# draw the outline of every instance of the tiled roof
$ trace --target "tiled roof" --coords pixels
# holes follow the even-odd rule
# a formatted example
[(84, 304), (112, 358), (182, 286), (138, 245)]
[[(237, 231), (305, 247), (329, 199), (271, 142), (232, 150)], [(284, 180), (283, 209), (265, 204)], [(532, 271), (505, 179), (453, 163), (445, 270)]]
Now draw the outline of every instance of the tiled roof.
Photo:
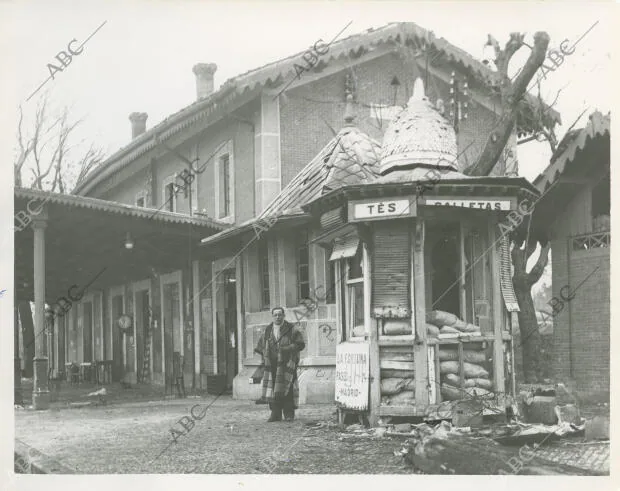
[[(189, 105), (170, 116), (130, 142), (111, 156), (84, 179), (73, 192), (83, 194), (109, 173), (130, 163), (156, 146), (154, 139), (155, 134), (164, 140), (201, 120), (210, 119), (209, 123), (215, 122), (226, 112), (228, 107), (240, 96), (256, 89), (269, 88), (276, 88), (296, 76), (294, 65), (304, 53), (300, 52), (286, 58), (262, 66), (229, 79), (214, 93)], [(364, 55), (381, 46), (400, 44), (410, 45), (424, 40), (431, 47), (445, 54), (449, 60), (459, 64), (484, 84), (490, 84), (494, 77), (494, 72), (481, 62), (463, 50), (451, 44), (443, 38), (436, 38), (433, 33), (411, 22), (389, 24), (377, 29), (371, 29), (337, 41), (330, 45), (328, 53), (321, 57), (320, 67), (335, 60), (363, 59)], [(526, 101), (536, 108), (539, 104), (536, 98), (527, 94)], [(551, 109), (546, 110), (553, 119), (559, 121), (559, 113)]]
[(596, 137), (601, 135), (610, 134), (610, 113), (604, 116), (601, 112), (597, 111), (589, 115), (589, 121), (586, 127), (568, 132), (562, 140), (551, 159), (549, 166), (534, 180), (534, 185), (542, 192), (548, 189), (559, 177), (563, 173), (567, 163), (573, 161), (578, 150), (583, 150), (590, 141)]
[(214, 231), (221, 231), (231, 227), (229, 225), (215, 222), (212, 218), (192, 217), (184, 214), (176, 213), (163, 210), (159, 210), (134, 206), (116, 202), (87, 197), (56, 193), (27, 188), (22, 188), (16, 187), (14, 190), (14, 195), (16, 199), (41, 201), (54, 204), (84, 208), (140, 218), (151, 219), (161, 222), (188, 224), (210, 228)]
[(354, 126), (345, 126), (318, 154), (312, 161), (303, 168), (264, 210), (257, 218), (274, 217), (288, 211), (300, 210), (301, 206), (311, 201), (322, 194), (346, 185), (371, 182), (378, 177), (378, 157), (380, 150), (380, 145), (374, 140)]

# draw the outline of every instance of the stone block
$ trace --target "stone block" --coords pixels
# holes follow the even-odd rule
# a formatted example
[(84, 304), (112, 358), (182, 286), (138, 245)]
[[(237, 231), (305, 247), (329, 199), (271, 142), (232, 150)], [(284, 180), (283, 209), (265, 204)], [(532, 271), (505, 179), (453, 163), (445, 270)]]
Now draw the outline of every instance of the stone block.
[(609, 417), (603, 416), (596, 416), (586, 422), (585, 427), (585, 437), (587, 441), (598, 440), (608, 440), (610, 436), (610, 421)]

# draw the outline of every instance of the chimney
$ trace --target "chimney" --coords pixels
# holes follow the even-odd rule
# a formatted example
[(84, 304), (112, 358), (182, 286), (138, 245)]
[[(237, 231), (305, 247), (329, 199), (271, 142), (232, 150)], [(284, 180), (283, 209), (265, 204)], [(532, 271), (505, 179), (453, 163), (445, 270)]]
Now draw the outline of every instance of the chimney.
[(214, 63), (198, 63), (193, 68), (193, 72), (196, 77), (196, 81), (197, 99), (199, 100), (212, 94), (214, 90), (214, 75), (217, 69), (217, 65)]
[(132, 131), (132, 140), (146, 131), (146, 121), (148, 116), (147, 113), (142, 113), (134, 112), (129, 115), (129, 119), (131, 123)]

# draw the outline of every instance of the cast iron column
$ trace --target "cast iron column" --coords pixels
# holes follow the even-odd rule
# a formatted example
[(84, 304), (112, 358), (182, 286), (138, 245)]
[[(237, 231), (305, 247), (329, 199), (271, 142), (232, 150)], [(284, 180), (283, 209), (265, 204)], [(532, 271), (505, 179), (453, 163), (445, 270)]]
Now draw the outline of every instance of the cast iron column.
[(44, 334), (46, 326), (45, 305), (45, 229), (47, 225), (47, 214), (44, 209), (33, 221), (34, 237), (34, 288), (35, 310), (35, 357), (33, 361), (34, 380), (33, 385), (33, 406), (35, 410), (49, 409), (50, 395), (48, 384), (48, 359), (46, 350), (47, 338)]
[(20, 354), (19, 331), (20, 328), (19, 323), (18, 302), (15, 298), (14, 315), (14, 404), (23, 405), (23, 402), (21, 388), (21, 363)]

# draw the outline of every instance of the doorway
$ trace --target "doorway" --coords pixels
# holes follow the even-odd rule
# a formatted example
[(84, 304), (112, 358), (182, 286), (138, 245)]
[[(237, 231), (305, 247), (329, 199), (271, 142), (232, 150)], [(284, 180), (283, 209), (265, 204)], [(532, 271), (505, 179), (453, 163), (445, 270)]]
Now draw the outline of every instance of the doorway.
[(218, 357), (217, 364), (217, 374), (225, 376), (226, 384), (226, 388), (232, 388), (233, 380), (238, 373), (238, 350), (237, 327), (237, 313), (236, 280), (234, 269), (228, 269), (220, 272), (216, 297), (217, 299), (217, 309), (216, 313), (217, 325), (217, 349)]
[(93, 345), (92, 347), (93, 339), (93, 306), (92, 302), (84, 302), (83, 305), (83, 362), (88, 363), (93, 361)]
[(151, 345), (152, 333), (151, 328), (150, 299), (149, 288), (136, 290), (134, 294), (135, 298), (134, 302), (136, 326), (135, 325), (136, 345), (137, 379), (138, 383), (149, 383), (151, 376)]
[(117, 322), (124, 312), (124, 303), (122, 294), (118, 294), (116, 295), (112, 295), (111, 302), (111, 323), (112, 345), (112, 358), (113, 362), (112, 367), (112, 380), (116, 382), (122, 380), (124, 376), (124, 369), (125, 363), (124, 356), (124, 352), (122, 344), (122, 336)]
[(425, 247), (427, 263), (430, 267), (429, 273), (430, 285), (430, 293), (427, 297), (432, 301), (426, 308), (432, 310), (441, 310), (461, 317), (460, 292), (459, 285), (463, 284), (460, 277), (461, 265), (459, 242), (459, 224), (455, 222), (439, 223), (431, 224), (428, 229)]
[(174, 379), (182, 376), (182, 368), (183, 364), (184, 348), (182, 336), (183, 314), (181, 307), (181, 273), (177, 272), (161, 276), (161, 295), (162, 317), (163, 345), (163, 366), (165, 374), (165, 383), (166, 387), (172, 387), (176, 381)]

